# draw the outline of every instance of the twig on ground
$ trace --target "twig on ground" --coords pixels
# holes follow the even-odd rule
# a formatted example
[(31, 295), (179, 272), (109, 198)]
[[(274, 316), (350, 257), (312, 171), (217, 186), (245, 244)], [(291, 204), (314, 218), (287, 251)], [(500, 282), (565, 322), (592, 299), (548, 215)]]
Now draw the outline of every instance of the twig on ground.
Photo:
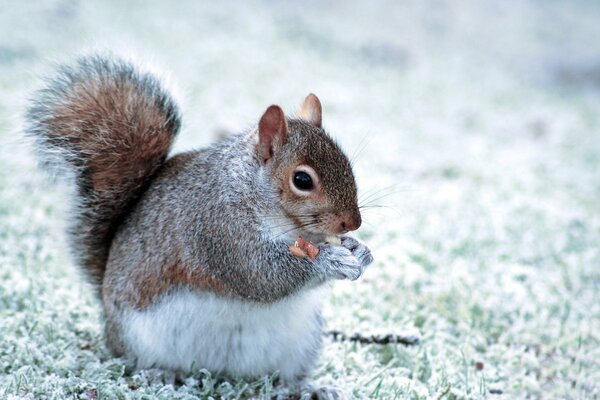
[(394, 334), (376, 335), (363, 335), (359, 333), (355, 333), (351, 335), (347, 335), (339, 331), (331, 330), (333, 331), (326, 332), (326, 335), (331, 337), (333, 341), (342, 342), (346, 341), (357, 342), (364, 344), (378, 344), (382, 345), (395, 344), (402, 344), (408, 346), (416, 345), (420, 342), (420, 338), (415, 335), (398, 335)]

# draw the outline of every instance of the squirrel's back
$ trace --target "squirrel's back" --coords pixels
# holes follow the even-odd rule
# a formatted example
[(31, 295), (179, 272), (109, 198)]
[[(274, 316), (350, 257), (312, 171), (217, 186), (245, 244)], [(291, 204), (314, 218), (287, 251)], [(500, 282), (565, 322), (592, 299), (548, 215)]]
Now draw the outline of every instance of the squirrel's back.
[(80, 59), (72, 66), (62, 66), (54, 77), (48, 80), (46, 87), (37, 92), (27, 112), (27, 134), (35, 139), (45, 164), (60, 167), (59, 172), (66, 170), (76, 179), (75, 220), (71, 228), (70, 245), (78, 263), (93, 284), (99, 287), (102, 282), (111, 241), (116, 229), (128, 211), (147, 186), (155, 172), (163, 165), (180, 126), (178, 107), (154, 75), (141, 72), (130, 63), (111, 57), (92, 56)]

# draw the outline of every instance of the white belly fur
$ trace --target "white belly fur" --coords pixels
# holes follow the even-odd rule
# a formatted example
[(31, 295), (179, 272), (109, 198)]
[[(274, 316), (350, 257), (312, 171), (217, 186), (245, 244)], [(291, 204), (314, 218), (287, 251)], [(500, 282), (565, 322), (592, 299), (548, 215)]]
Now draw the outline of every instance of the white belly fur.
[(156, 367), (184, 371), (205, 368), (213, 372), (221, 372), (240, 377), (255, 377), (279, 371), (283, 381), (293, 381), (310, 371), (320, 349), (322, 330), (320, 313), (324, 287), (304, 291), (272, 304), (255, 304), (216, 296), (210, 293), (201, 293), (183, 289), (164, 298), (147, 311), (127, 311), (122, 319), (125, 344), (137, 359), (137, 368)]

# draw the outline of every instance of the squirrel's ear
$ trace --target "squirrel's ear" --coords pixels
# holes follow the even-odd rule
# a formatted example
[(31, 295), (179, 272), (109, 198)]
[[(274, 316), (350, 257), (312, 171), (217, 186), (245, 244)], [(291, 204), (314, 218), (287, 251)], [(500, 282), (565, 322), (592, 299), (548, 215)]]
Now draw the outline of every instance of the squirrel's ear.
[(274, 156), (272, 155), (287, 142), (288, 130), (287, 120), (283, 111), (278, 105), (270, 105), (262, 116), (259, 122), (258, 129), (259, 137), (258, 150), (265, 163)]
[(320, 101), (316, 95), (311, 92), (305, 99), (298, 113), (298, 117), (318, 127), (321, 127), (322, 121), (322, 107)]

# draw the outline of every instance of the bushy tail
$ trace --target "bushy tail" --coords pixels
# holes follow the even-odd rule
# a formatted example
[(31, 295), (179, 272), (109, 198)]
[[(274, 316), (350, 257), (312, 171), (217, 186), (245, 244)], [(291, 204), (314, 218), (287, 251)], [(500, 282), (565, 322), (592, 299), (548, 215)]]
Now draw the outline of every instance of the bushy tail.
[(164, 162), (180, 126), (179, 112), (176, 104), (153, 75), (139, 72), (132, 64), (111, 57), (91, 56), (79, 60), (72, 66), (60, 67), (57, 75), (48, 81), (46, 87), (37, 93), (26, 114), (28, 124), (27, 133), (35, 139), (45, 164), (61, 164), (75, 177), (77, 198), (74, 223), (72, 227), (70, 245), (78, 263), (93, 284), (100, 288), (104, 273), (111, 241), (116, 229), (128, 210), (146, 187), (153, 175)]

